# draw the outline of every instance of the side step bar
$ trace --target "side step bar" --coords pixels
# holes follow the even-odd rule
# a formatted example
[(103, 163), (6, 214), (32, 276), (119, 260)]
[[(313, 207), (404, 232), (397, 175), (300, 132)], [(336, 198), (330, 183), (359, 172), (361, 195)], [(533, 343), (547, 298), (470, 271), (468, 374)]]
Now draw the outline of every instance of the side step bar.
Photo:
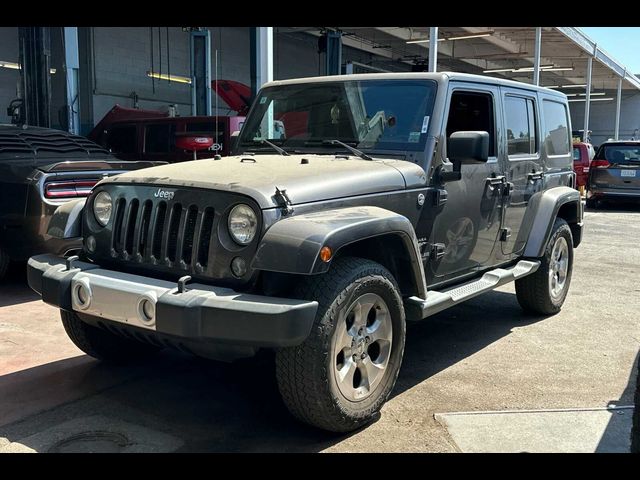
[(505, 284), (533, 273), (540, 267), (540, 261), (521, 260), (515, 266), (506, 269), (498, 268), (484, 273), (481, 278), (446, 291), (428, 291), (426, 300), (418, 297), (409, 297), (405, 302), (408, 320), (420, 320), (481, 294), (485, 293)]

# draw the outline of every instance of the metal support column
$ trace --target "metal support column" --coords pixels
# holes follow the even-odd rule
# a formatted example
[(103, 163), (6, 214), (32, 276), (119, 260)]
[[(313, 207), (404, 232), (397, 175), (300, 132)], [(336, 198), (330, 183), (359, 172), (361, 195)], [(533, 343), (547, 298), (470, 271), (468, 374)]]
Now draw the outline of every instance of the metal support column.
[(206, 29), (190, 32), (191, 81), (192, 105), (192, 115), (212, 115), (211, 59), (210, 31)]
[(273, 80), (273, 74), (274, 68), (273, 61), (274, 57), (273, 52), (273, 27), (257, 27), (252, 29), (251, 34), (251, 81), (252, 93), (255, 96), (262, 85)]
[(590, 108), (590, 99), (592, 75), (592, 65), (593, 57), (589, 55), (587, 66), (586, 91), (585, 103), (584, 118), (584, 122), (583, 141), (587, 143), (588, 137), (589, 118)]
[(430, 27), (429, 42), (429, 59), (428, 72), (436, 72), (437, 68), (437, 55), (438, 33), (438, 27)]
[(77, 27), (64, 27), (64, 38), (65, 60), (66, 72), (68, 121), (68, 131), (75, 134), (80, 134), (80, 114), (79, 91), (79, 63), (78, 34)]
[(24, 113), (21, 120), (30, 125), (48, 128), (51, 127), (50, 115), (51, 95), (50, 68), (51, 51), (50, 42), (50, 32), (49, 27), (18, 27), (19, 35), (19, 58), (21, 78), (21, 97), (24, 103), (21, 108)]
[(614, 136), (615, 140), (619, 140), (619, 127), (620, 123), (621, 103), (621, 97), (622, 83), (623, 79), (621, 76), (618, 80), (617, 91), (616, 107), (615, 128)]
[(536, 27), (535, 34), (534, 59), (533, 84), (536, 85), (540, 85), (540, 63), (541, 43), (542, 27)]
[(325, 69), (326, 75), (340, 75), (342, 63), (342, 32), (336, 31), (328, 31), (326, 34), (326, 48), (325, 63), (326, 67)]

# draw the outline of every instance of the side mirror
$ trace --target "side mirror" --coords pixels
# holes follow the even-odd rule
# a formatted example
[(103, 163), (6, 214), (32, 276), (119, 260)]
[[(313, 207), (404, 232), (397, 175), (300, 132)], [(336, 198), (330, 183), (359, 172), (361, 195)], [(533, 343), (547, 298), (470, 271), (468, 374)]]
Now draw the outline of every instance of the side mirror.
[(485, 131), (459, 131), (454, 133), (449, 137), (448, 148), (448, 156), (450, 160), (454, 165), (471, 164), (479, 162), (487, 162), (489, 154), (489, 134)]

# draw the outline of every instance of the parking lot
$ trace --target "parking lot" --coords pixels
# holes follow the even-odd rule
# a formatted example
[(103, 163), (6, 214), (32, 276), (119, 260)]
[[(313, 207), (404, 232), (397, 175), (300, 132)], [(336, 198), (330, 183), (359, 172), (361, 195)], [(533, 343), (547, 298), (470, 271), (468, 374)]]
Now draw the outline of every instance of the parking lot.
[[(596, 413), (605, 406), (632, 406), (636, 374), (634, 370), (640, 345), (640, 324), (637, 319), (640, 306), (640, 208), (630, 205), (585, 212), (584, 243), (576, 250), (571, 290), (561, 313), (547, 318), (526, 315), (520, 310), (511, 284), (409, 327), (403, 366), (395, 390), (377, 422), (349, 436), (329, 435), (293, 421), (281, 402), (273, 373), (273, 358), (267, 355), (229, 365), (164, 351), (155, 361), (126, 367), (107, 367), (81, 353), (67, 338), (56, 310), (42, 303), (28, 288), (21, 268), (0, 285), (0, 452), (37, 451), (160, 451), (215, 452), (221, 451), (440, 452), (470, 451), (467, 440), (472, 437), (482, 444), (481, 431), (443, 420), (442, 413), (558, 410)], [(630, 418), (630, 410), (604, 412), (611, 420), (592, 430), (589, 437), (581, 434), (579, 416), (542, 422), (535, 428), (547, 428), (547, 451), (572, 450), (611, 451), (629, 446), (624, 434), (630, 422), (615, 423), (615, 418)], [(529, 451), (535, 448), (518, 444), (518, 438), (500, 429), (504, 422), (488, 423), (493, 439), (505, 439), (502, 450)], [(532, 422), (521, 422), (525, 431)]]

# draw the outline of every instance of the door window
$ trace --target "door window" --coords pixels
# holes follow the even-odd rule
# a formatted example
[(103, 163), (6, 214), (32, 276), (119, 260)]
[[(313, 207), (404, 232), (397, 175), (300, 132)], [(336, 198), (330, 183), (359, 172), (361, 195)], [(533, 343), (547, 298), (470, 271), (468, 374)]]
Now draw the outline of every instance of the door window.
[(545, 100), (543, 102), (543, 112), (545, 124), (544, 139), (547, 155), (565, 155), (570, 153), (570, 137), (569, 133), (567, 109), (565, 105), (557, 102)]
[(536, 153), (537, 149), (534, 106), (533, 101), (530, 99), (520, 97), (509, 96), (505, 97), (506, 125), (508, 156), (517, 155), (531, 155)]
[(484, 93), (455, 91), (452, 95), (447, 124), (447, 141), (454, 132), (463, 131), (486, 131), (489, 135), (489, 157), (495, 156), (495, 126), (494, 103), (491, 95)]

